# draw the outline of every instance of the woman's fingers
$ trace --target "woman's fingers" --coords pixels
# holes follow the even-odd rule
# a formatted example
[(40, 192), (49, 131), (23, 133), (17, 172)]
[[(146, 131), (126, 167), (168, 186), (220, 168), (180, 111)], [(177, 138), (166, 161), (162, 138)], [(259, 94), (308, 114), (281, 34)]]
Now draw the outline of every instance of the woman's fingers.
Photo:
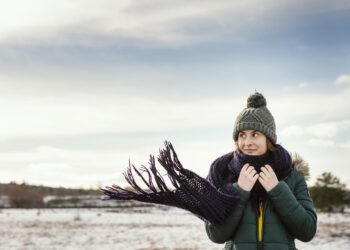
[(247, 191), (250, 191), (254, 185), (257, 180), (259, 176), (253, 166), (250, 166), (248, 163), (244, 165), (241, 170), (240, 175), (237, 182), (238, 182), (238, 185), (243, 189)]
[(253, 166), (249, 166), (249, 167), (246, 172), (249, 174), (254, 174), (254, 171), (256, 174), (256, 171), (254, 167)]
[(242, 167), (240, 175), (238, 182), (239, 186), (245, 190), (250, 191), (258, 179), (267, 192), (277, 185), (279, 181), (278, 180), (274, 171), (270, 165), (266, 164), (265, 166), (261, 167), (261, 171), (258, 174), (254, 167), (250, 165), (247, 163)]
[(257, 174), (253, 176), (253, 181), (256, 182), (256, 181), (259, 177), (259, 174), (255, 173)]
[(249, 166), (249, 163), (248, 163), (244, 164), (244, 165), (241, 170), (241, 172), (245, 172)]
[(270, 172), (274, 172), (271, 166), (267, 164), (266, 163), (265, 168)]
[(259, 177), (258, 179), (261, 184), (267, 192), (269, 191), (278, 184), (279, 181), (278, 180), (275, 174), (275, 173), (271, 167), (272, 166), (266, 165), (261, 168), (261, 172), (259, 173)]
[(266, 175), (262, 170), (259, 174), (260, 177), (264, 179), (268, 176)]

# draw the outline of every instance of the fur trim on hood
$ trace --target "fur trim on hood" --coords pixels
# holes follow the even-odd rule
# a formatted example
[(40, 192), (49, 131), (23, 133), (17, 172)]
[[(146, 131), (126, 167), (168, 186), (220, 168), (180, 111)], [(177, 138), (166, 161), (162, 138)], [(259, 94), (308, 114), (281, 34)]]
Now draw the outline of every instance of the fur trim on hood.
[(310, 176), (309, 170), (309, 166), (307, 162), (298, 154), (297, 153), (293, 153), (292, 155), (291, 153), (292, 162), (292, 166), (293, 164), (294, 169), (303, 175), (306, 181), (309, 180)]

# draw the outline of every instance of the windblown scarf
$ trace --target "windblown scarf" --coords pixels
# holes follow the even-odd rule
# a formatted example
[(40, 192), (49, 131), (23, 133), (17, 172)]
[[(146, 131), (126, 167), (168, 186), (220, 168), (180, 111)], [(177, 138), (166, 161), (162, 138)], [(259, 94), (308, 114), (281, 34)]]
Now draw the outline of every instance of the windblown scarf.
[[(168, 177), (173, 187), (171, 188), (166, 183), (162, 175), (157, 169), (155, 165), (155, 158), (151, 154), (148, 169), (144, 166), (138, 169), (129, 162), (129, 166), (124, 174), (126, 181), (131, 185), (132, 189), (126, 189), (116, 185), (108, 186), (101, 189), (105, 196), (106, 200), (112, 199), (119, 200), (133, 200), (177, 207), (189, 211), (201, 219), (208, 224), (215, 225), (223, 223), (226, 218), (230, 215), (240, 199), (238, 192), (231, 184), (238, 179), (240, 171), (245, 163), (249, 163), (256, 168), (258, 172), (262, 165), (269, 164), (273, 168), (279, 180), (284, 179), (292, 169), (291, 157), (287, 151), (281, 146), (277, 145), (277, 149), (271, 153), (271, 151), (261, 156), (251, 156), (245, 155), (237, 151), (231, 152), (220, 157), (213, 162), (210, 168), (209, 173), (206, 179), (187, 169), (183, 168), (171, 143), (166, 141), (165, 148), (161, 150), (157, 160), (166, 171)], [(263, 190), (258, 180), (252, 191), (252, 197), (258, 197), (264, 194)], [(147, 187), (147, 189), (139, 187), (135, 179), (136, 175)]]

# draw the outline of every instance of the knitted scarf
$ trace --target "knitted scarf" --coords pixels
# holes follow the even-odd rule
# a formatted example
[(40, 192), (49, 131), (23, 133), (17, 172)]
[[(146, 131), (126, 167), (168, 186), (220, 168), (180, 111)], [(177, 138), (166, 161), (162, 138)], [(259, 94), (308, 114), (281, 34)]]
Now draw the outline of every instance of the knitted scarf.
[[(166, 183), (162, 175), (157, 169), (155, 165), (155, 158), (151, 154), (148, 169), (144, 166), (138, 169), (129, 162), (129, 166), (124, 174), (125, 179), (131, 186), (131, 188), (126, 189), (117, 185), (107, 186), (101, 189), (105, 196), (105, 200), (113, 199), (118, 200), (133, 200), (150, 203), (172, 206), (187, 210), (195, 215), (208, 224), (213, 225), (217, 225), (223, 223), (228, 216), (232, 213), (240, 198), (237, 190), (233, 187), (232, 182), (237, 180), (241, 169), (245, 163), (249, 163), (258, 169), (265, 164), (271, 165), (275, 172), (279, 180), (284, 179), (292, 169), (291, 159), (288, 152), (281, 146), (278, 146), (276, 151), (268, 153), (262, 156), (248, 156), (238, 152), (231, 152), (220, 157), (213, 162), (206, 180), (190, 170), (183, 168), (171, 143), (166, 141), (165, 148), (160, 150), (158, 161), (167, 172), (167, 176), (173, 187)], [(257, 186), (252, 189), (253, 194), (259, 195), (261, 189)], [(135, 178), (138, 176), (139, 182), (144, 184), (146, 188), (140, 187)]]
[[(254, 167), (257, 172), (260, 173), (263, 166), (267, 164), (271, 166), (274, 171), (279, 181), (285, 179), (293, 168), (292, 165), (292, 161), (289, 153), (280, 145), (276, 145), (275, 151), (268, 151), (263, 155), (256, 156), (243, 154), (241, 151), (236, 151), (233, 153), (234, 155), (228, 165), (229, 170), (232, 172), (233, 177), (233, 182), (237, 181), (241, 170), (243, 166), (247, 163)], [(259, 200), (264, 200), (267, 198), (266, 191), (262, 186), (260, 182), (257, 180), (254, 186), (251, 191), (251, 198), (253, 201), (253, 207), (256, 207)]]

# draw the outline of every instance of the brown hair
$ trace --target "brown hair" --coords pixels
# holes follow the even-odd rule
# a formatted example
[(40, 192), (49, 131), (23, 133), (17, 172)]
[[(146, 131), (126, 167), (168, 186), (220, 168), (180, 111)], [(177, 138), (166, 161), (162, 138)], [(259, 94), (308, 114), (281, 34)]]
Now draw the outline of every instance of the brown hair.
[(270, 139), (267, 138), (267, 150), (274, 151), (276, 150), (276, 145), (271, 142)]

